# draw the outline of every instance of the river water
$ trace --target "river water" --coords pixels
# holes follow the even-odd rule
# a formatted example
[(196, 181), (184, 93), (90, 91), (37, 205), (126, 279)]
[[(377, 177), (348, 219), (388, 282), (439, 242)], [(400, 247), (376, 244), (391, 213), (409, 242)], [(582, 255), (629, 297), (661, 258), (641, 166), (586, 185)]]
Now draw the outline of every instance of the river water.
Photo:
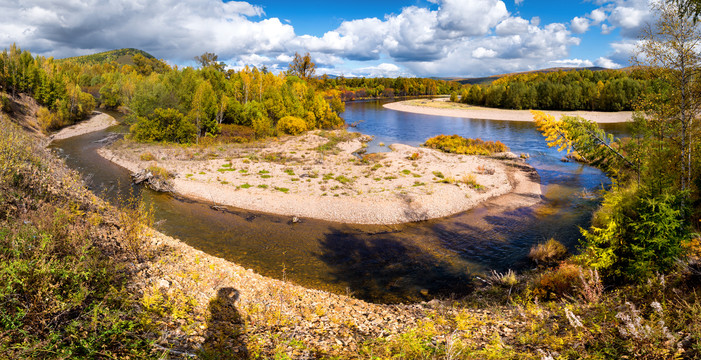
[[(536, 168), (543, 186), (544, 202), (538, 206), (501, 213), (487, 206), (480, 206), (470, 211), (445, 218), (409, 224), (386, 226), (352, 225), (309, 219), (294, 224), (286, 217), (232, 208), (225, 212), (212, 210), (208, 204), (180, 199), (130, 185), (129, 172), (98, 156), (95, 150), (103, 145), (99, 141), (112, 133), (126, 131), (122, 126), (55, 142), (52, 146), (66, 161), (69, 166), (78, 170), (87, 178), (90, 189), (112, 201), (133, 191), (140, 194), (154, 209), (157, 229), (210, 254), (225, 258), (267, 276), (288, 280), (304, 286), (350, 295), (369, 301), (389, 303), (425, 300), (435, 297), (460, 296), (470, 291), (473, 276), (493, 270), (523, 269), (528, 267), (527, 253), (534, 244), (555, 237), (574, 251), (580, 238), (577, 226), (587, 226), (598, 202), (592, 193), (609, 183), (600, 171), (584, 165), (560, 162), (563, 154), (548, 148), (532, 123), (439, 117), (398, 112), (384, 109), (381, 101), (347, 103), (343, 116), (348, 124), (363, 119), (354, 130), (375, 136), (368, 151), (388, 151), (381, 143), (389, 144), (397, 142), (418, 145), (428, 138), (440, 134), (454, 134), (504, 142), (513, 152), (530, 154), (529, 164)], [(605, 125), (606, 130), (618, 135), (625, 134), (625, 125)]]

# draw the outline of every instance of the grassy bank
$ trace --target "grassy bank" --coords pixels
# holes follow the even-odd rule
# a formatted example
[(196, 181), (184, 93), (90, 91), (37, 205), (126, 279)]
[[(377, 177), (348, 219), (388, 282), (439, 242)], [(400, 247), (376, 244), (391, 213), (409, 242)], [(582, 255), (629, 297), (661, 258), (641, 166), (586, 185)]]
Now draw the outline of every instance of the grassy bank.
[(85, 189), (79, 179), (59, 162), (38, 146), (36, 139), (28, 137), (21, 129), (2, 117), (0, 122), (0, 239), (0, 353), (2, 358), (92, 358), (155, 357), (148, 334), (153, 331), (144, 323), (136, 305), (137, 298), (127, 288), (131, 276), (125, 264), (131, 260), (119, 240), (136, 234), (142, 226), (132, 222), (132, 231), (125, 230), (124, 223), (109, 221), (113, 214)]

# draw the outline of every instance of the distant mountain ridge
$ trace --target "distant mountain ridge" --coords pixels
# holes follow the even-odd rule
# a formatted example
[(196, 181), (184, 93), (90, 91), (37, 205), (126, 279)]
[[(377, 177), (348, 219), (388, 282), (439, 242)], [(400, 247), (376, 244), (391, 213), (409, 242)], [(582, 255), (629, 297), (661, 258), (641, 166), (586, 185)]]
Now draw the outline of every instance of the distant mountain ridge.
[(89, 65), (111, 63), (109, 62), (115, 61), (119, 64), (124, 65), (126, 64), (133, 65), (132, 57), (139, 54), (149, 59), (156, 59), (154, 56), (142, 50), (131, 48), (122, 48), (93, 54), (59, 59), (59, 61), (68, 61), (75, 62), (80, 64)]
[(602, 67), (584, 67), (580, 68), (564, 67), (554, 67), (550, 68), (528, 71), (517, 72), (501, 74), (497, 75), (493, 75), (485, 77), (465, 78), (456, 77), (442, 78), (439, 79), (445, 80), (454, 81), (458, 82), (462, 84), (474, 84), (487, 85), (498, 79), (506, 76), (523, 74), (532, 73), (544, 73), (562, 71), (573, 71), (571, 70), (580, 71), (587, 70), (594, 71), (598, 71), (613, 70)]

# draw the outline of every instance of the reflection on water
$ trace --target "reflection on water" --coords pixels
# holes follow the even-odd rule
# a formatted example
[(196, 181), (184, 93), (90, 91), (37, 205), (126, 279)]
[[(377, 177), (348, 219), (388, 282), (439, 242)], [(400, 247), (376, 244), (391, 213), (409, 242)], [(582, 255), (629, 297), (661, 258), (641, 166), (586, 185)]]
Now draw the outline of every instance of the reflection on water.
[[(286, 217), (235, 209), (224, 212), (212, 210), (207, 204), (180, 199), (146, 190), (141, 191), (145, 200), (154, 206), (158, 229), (208, 253), (225, 258), (268, 276), (288, 279), (305, 286), (341, 293), (351, 293), (362, 299), (380, 302), (404, 302), (468, 293), (471, 275), (493, 269), (501, 271), (528, 266), (526, 255), (533, 244), (554, 236), (573, 249), (577, 244), (579, 236), (577, 226), (587, 224), (597, 201), (577, 196), (584, 190), (594, 190), (607, 183), (606, 177), (593, 168), (559, 161), (562, 155), (546, 146), (531, 123), (523, 123), (425, 116), (397, 112), (383, 109), (380, 102), (346, 103), (346, 122), (366, 120), (358, 125), (357, 131), (376, 136), (369, 149), (383, 150), (377, 144), (399, 142), (417, 145), (427, 138), (442, 133), (502, 141), (514, 151), (531, 153), (529, 163), (537, 169), (544, 185), (545, 204), (532, 208), (523, 208), (503, 213), (493, 206), (483, 205), (471, 211), (445, 218), (403, 225), (381, 226), (349, 225), (310, 219), (294, 224)], [(53, 145), (66, 159), (68, 164), (89, 177), (90, 188), (111, 200), (131, 189), (128, 172), (99, 157), (94, 150), (102, 145), (94, 142), (121, 128), (116, 128), (57, 142)], [(620, 125), (606, 130), (622, 133)]]

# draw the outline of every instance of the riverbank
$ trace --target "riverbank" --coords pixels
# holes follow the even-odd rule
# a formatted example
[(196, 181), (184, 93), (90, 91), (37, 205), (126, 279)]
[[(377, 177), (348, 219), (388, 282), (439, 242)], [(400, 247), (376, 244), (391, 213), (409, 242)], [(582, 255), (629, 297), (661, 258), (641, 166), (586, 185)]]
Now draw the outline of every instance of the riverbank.
[(171, 175), (169, 181), (177, 194), (222, 205), (301, 218), (311, 218), (352, 224), (395, 224), (439, 218), (466, 211), (489, 199), (512, 192), (523, 194), (518, 202), (518, 206), (530, 206), (539, 202), (541, 193), (539, 180), (533, 169), (518, 160), (491, 157), (448, 154), (436, 150), (396, 144), (390, 146), (390, 152), (358, 156), (353, 153), (363, 149), (369, 137), (343, 131), (313, 131), (297, 137), (288, 136), (249, 144), (225, 145), (215, 148), (184, 147), (172, 145), (136, 143), (124, 140), (97, 151), (103, 157), (133, 172), (149, 168), (161, 169)]
[[(453, 319), (469, 319), (471, 330), (477, 333), (458, 341), (491, 352), (490, 339), (495, 333), (515, 342), (514, 327), (521, 324), (511, 320), (512, 309), (500, 310), (496, 319), (492, 310), (456, 308), (450, 303), (438, 301), (408, 305), (378, 305), (345, 296), (307, 288), (262, 276), (231, 262), (207, 254), (149, 228), (148, 214), (143, 207), (116, 209), (90, 193), (75, 172), (16, 126), (0, 115), (0, 161), (12, 167), (0, 169), (0, 204), (0, 267), (5, 270), (0, 276), (8, 295), (0, 303), (0, 316), (14, 320), (0, 336), (0, 352), (10, 358), (29, 358), (40, 352), (67, 354), (95, 354), (115, 358), (256, 358), (367, 358), (380, 351), (394, 352), (395, 347), (404, 347), (403, 334), (412, 333), (437, 316)], [(442, 322), (435, 325), (441, 331), (430, 336), (436, 347), (451, 343), (454, 332)], [(41, 309), (66, 309), (59, 315)]]
[[(437, 116), (494, 120), (510, 121), (533, 122), (533, 116), (529, 110), (512, 110), (480, 107), (459, 103), (453, 103), (445, 100), (448, 99), (419, 99), (388, 103), (383, 105), (387, 109), (398, 111)], [(631, 121), (632, 112), (628, 111), (620, 112), (569, 111), (543, 111), (546, 113), (552, 115), (559, 120), (563, 115), (578, 116), (597, 123), (618, 123)]]
[(107, 114), (95, 111), (90, 118), (65, 128), (49, 136), (49, 140), (60, 140), (93, 132), (101, 130), (118, 124), (118, 122), (111, 116)]

